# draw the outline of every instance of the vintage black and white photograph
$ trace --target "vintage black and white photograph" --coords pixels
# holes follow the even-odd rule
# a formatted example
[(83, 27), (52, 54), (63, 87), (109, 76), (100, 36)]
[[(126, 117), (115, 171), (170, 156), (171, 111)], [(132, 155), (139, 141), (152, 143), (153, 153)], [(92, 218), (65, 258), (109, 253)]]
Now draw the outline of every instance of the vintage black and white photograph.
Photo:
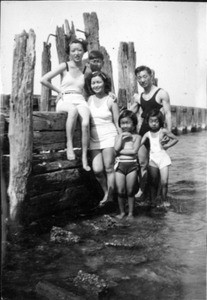
[(155, 1), (1, 1), (0, 141), (1, 191), (1, 300), (201, 300), (206, 300), (206, 208), (207, 166), (207, 6), (206, 2)]

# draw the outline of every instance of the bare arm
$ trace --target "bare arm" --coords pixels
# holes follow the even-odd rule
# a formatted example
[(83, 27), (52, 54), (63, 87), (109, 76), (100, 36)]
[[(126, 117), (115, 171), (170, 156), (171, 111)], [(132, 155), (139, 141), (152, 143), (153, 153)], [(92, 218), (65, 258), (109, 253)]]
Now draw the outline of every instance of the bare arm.
[(123, 149), (120, 151), (119, 152), (120, 154), (125, 155), (137, 155), (139, 147), (140, 147), (141, 140), (141, 136), (139, 135), (135, 135), (135, 140), (133, 144), (133, 147), (130, 149)]
[(122, 149), (123, 145), (123, 134), (122, 133), (118, 135), (117, 135), (115, 139), (115, 143), (114, 148), (117, 153)]
[(58, 75), (62, 74), (66, 69), (66, 65), (65, 63), (61, 63), (54, 71), (51, 71), (47, 73), (41, 78), (40, 83), (52, 90), (57, 92), (58, 94), (61, 93), (61, 90), (53, 85), (50, 81), (55, 77)]
[(177, 137), (171, 132), (166, 129), (163, 129), (163, 134), (169, 137), (170, 141), (166, 144), (162, 145), (163, 149), (167, 150), (169, 148), (175, 145), (178, 141)]
[(139, 95), (138, 94), (134, 94), (133, 99), (134, 102), (133, 103), (129, 109), (133, 112), (136, 113), (138, 113), (140, 106), (139, 100), (140, 102)]
[(113, 121), (116, 127), (118, 133), (121, 133), (122, 131), (118, 124), (119, 112), (119, 108), (117, 102), (118, 101), (115, 101), (111, 98), (113, 102), (112, 103), (111, 108), (113, 119)]
[(148, 138), (148, 133), (145, 133), (141, 140), (140, 148), (144, 143), (145, 143)]
[(166, 91), (162, 90), (161, 95), (161, 102), (163, 106), (163, 107), (165, 118), (167, 124), (167, 128), (170, 132), (172, 128), (171, 114), (170, 99), (168, 93)]

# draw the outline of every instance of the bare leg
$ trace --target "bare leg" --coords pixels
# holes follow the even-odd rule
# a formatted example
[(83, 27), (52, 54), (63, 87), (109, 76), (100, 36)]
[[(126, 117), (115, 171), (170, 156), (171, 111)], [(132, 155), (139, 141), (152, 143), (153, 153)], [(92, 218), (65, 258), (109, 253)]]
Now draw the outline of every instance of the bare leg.
[(135, 199), (134, 194), (135, 187), (137, 175), (137, 171), (136, 170), (131, 172), (126, 176), (126, 185), (128, 200), (128, 215), (127, 219), (129, 220), (133, 220), (134, 206)]
[(74, 160), (75, 158), (75, 154), (73, 148), (73, 137), (74, 131), (76, 124), (78, 114), (78, 110), (75, 107), (71, 106), (69, 111), (66, 123), (66, 127), (67, 143), (67, 159), (70, 160)]
[(143, 145), (144, 146), (141, 146), (138, 152), (138, 155), (140, 167), (140, 175), (139, 173), (140, 181), (140, 187), (138, 192), (135, 196), (136, 198), (141, 197), (144, 191), (146, 185), (147, 177), (148, 158), (148, 152), (147, 148)]
[(115, 172), (115, 177), (116, 187), (118, 195), (118, 202), (120, 213), (120, 214), (116, 216), (120, 220), (124, 218), (125, 214), (125, 196), (126, 192), (125, 183), (125, 175), (119, 172)]
[(109, 201), (113, 201), (113, 197), (115, 185), (115, 175), (114, 166), (115, 156), (115, 152), (113, 147), (109, 147), (111, 148), (106, 148), (102, 150), (102, 154), (105, 171), (106, 173), (107, 181), (108, 195), (107, 202)]
[(101, 202), (103, 202), (107, 200), (108, 194), (107, 180), (106, 177), (104, 170), (104, 167), (102, 155), (102, 151), (100, 150), (91, 150), (92, 164), (92, 168), (96, 178), (100, 185), (104, 193), (104, 197)]
[(157, 197), (158, 193), (159, 180), (160, 176), (159, 174), (159, 170), (155, 164), (152, 163), (154, 162), (150, 162), (150, 164), (153, 164), (153, 166), (151, 165), (149, 166), (149, 170), (150, 186), (150, 197), (152, 204), (154, 201), (154, 204)]
[(88, 108), (84, 106), (78, 106), (78, 110), (80, 117), (81, 121), (82, 137), (82, 161), (83, 167), (86, 171), (90, 171), (91, 169), (88, 163), (87, 153), (89, 141), (89, 119), (90, 113)]
[(167, 200), (168, 185), (169, 173), (169, 167), (167, 166), (165, 167), (160, 170), (161, 180), (161, 193), (162, 197), (163, 205), (166, 207), (170, 206), (170, 204)]

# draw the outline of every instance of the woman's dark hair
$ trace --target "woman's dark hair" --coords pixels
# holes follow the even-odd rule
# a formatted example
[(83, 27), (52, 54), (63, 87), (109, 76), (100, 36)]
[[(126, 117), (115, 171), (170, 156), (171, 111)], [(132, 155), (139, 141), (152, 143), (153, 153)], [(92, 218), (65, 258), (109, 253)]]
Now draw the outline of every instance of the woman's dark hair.
[(95, 76), (99, 76), (103, 80), (104, 84), (104, 90), (107, 95), (111, 90), (111, 80), (104, 72), (100, 71), (96, 71), (91, 73), (86, 77), (85, 81), (85, 85), (87, 82), (87, 89), (90, 89), (90, 94), (95, 94), (91, 87), (91, 82), (92, 78), (97, 77)]
[(66, 52), (68, 55), (70, 52), (70, 45), (75, 44), (81, 44), (85, 53), (86, 52), (88, 51), (87, 47), (88, 45), (87, 41), (82, 39), (76, 38), (72, 40), (71, 40), (68, 45), (68, 49), (67, 47)]
[(119, 128), (120, 126), (121, 119), (125, 118), (127, 117), (131, 119), (134, 127), (136, 127), (138, 123), (136, 114), (131, 111), (127, 109), (124, 109), (121, 113), (119, 117), (118, 122)]
[(137, 74), (143, 71), (147, 71), (147, 72), (151, 77), (152, 73), (152, 70), (148, 67), (143, 65), (138, 67), (135, 69), (135, 76), (137, 76)]
[(160, 110), (156, 109), (152, 109), (147, 115), (146, 117), (146, 121), (147, 123), (149, 122), (149, 118), (152, 117), (157, 117), (157, 118), (159, 122), (160, 127), (164, 127), (164, 116)]

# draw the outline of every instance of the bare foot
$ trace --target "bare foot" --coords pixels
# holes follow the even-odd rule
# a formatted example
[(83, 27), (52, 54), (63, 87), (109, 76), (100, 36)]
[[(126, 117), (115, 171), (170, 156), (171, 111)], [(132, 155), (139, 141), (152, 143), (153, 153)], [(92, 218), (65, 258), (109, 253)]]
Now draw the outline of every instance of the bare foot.
[(113, 202), (113, 191), (111, 187), (110, 187), (108, 191), (105, 195), (103, 199), (100, 201), (99, 206), (102, 207), (107, 203), (109, 202)]
[(67, 148), (67, 159), (70, 160), (75, 160), (75, 154), (73, 150), (74, 149), (71, 149)]
[(168, 201), (164, 201), (163, 204), (164, 207), (170, 207), (170, 203)]
[(143, 194), (143, 192), (140, 188), (139, 190), (135, 196), (135, 198), (140, 198)]
[(128, 221), (133, 221), (134, 219), (133, 215), (132, 214), (128, 214), (127, 218), (125, 219)]
[(120, 220), (121, 220), (125, 217), (125, 213), (122, 213), (116, 216), (116, 218)]

